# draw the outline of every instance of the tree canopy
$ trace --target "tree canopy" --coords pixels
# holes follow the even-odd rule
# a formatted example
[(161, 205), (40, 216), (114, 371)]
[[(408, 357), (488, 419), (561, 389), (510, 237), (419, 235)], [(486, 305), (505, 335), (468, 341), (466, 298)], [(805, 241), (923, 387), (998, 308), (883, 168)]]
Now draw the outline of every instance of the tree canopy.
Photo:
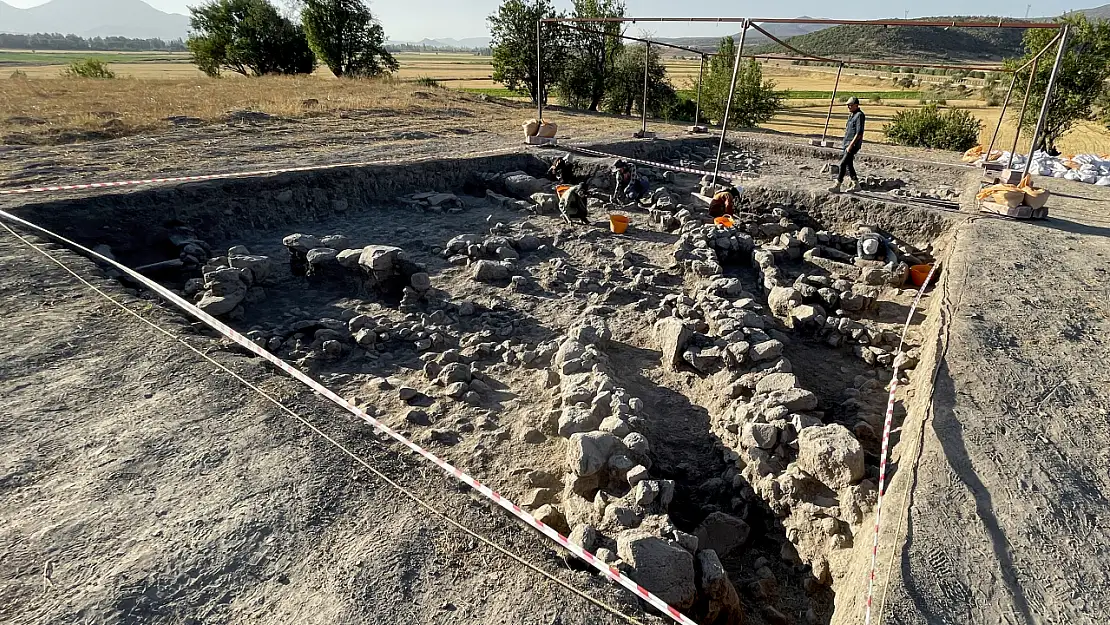
[(219, 76), (224, 69), (245, 75), (288, 74), (310, 73), (315, 70), (316, 61), (302, 28), (281, 15), (274, 6), (265, 0), (213, 0), (201, 6), (190, 8), (193, 34), (186, 43), (199, 69), (211, 76)]
[[(1110, 20), (1090, 21), (1082, 14), (1072, 14), (1057, 20), (1070, 26), (1069, 36), (1045, 122), (1043, 136), (1035, 147), (1039, 150), (1054, 150), (1056, 141), (1078, 121), (1094, 119), (1100, 110), (1098, 104), (1102, 98), (1109, 98), (1106, 81), (1110, 79)], [(1040, 112), (1055, 57), (1055, 47), (1041, 57), (1033, 81), (1026, 114), (1019, 124), (1031, 134)], [(1025, 54), (1022, 58), (1007, 61), (1007, 66), (1015, 69), (1025, 64), (1055, 36), (1056, 31), (1043, 29), (1025, 30), (1024, 42)], [(1018, 84), (1028, 81), (1029, 70), (1018, 74)]]
[(337, 77), (372, 77), (396, 71), (399, 67), (398, 63), (385, 48), (385, 34), (383, 28), (373, 17), (367, 6), (360, 0), (304, 0), (301, 16), (305, 34), (312, 51)]
[(546, 102), (548, 92), (562, 74), (565, 57), (565, 39), (561, 30), (554, 24), (542, 24), (542, 49), (543, 58), (542, 89), (537, 89), (537, 23), (542, 19), (560, 17), (549, 0), (506, 0), (488, 20), (490, 26), (493, 72), (493, 79), (505, 85), (508, 89), (530, 96), (534, 104), (541, 98)]
[[(782, 107), (783, 93), (775, 91), (775, 81), (763, 80), (761, 67), (753, 58), (742, 62), (737, 74), (735, 93), (729, 115), (729, 127), (753, 127), (772, 118)], [(736, 45), (732, 37), (724, 37), (719, 44), (717, 55), (711, 58), (703, 79), (702, 92), (702, 108), (705, 114), (719, 123), (725, 113), (736, 55)]]

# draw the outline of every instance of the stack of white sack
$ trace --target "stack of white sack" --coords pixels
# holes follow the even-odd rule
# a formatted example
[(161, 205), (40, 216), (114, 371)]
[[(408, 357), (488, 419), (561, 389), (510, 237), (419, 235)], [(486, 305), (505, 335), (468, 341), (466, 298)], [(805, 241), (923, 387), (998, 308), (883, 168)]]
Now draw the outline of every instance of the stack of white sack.
[[(1051, 156), (1042, 151), (1037, 151), (1033, 156), (1029, 172), (1034, 175), (1053, 177), (1102, 186), (1110, 186), (1110, 155), (1080, 154), (1069, 159), (1062, 156)], [(1010, 152), (994, 152), (996, 157), (987, 162), (1005, 165), (1010, 159)], [(1011, 169), (1024, 169), (1026, 159), (1024, 155), (1014, 154)], [(983, 163), (985, 159), (980, 159), (979, 164)]]

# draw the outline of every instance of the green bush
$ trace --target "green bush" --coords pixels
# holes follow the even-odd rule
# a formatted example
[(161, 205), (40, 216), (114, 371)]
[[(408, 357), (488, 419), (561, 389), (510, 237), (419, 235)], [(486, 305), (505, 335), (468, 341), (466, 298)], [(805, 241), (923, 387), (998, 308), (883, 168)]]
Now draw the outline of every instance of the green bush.
[(13, 80), (27, 80), (28, 76), (25, 71), (19, 70), (15, 70), (10, 77)]
[(877, 95), (875, 95), (870, 98), (870, 102), (877, 105), (882, 104), (882, 100), (881, 96)]
[(885, 126), (883, 131), (886, 138), (897, 144), (914, 147), (924, 147), (957, 151), (964, 151), (978, 144), (982, 123), (966, 110), (954, 109), (941, 112), (934, 104), (922, 108), (897, 112), (890, 123)]
[(419, 77), (414, 81), (418, 86), (430, 88), (438, 88), (440, 85), (438, 81), (434, 78), (430, 77)]
[(73, 78), (112, 79), (116, 77), (115, 73), (109, 69), (108, 64), (97, 58), (87, 58), (71, 62), (63, 72), (64, 77)]

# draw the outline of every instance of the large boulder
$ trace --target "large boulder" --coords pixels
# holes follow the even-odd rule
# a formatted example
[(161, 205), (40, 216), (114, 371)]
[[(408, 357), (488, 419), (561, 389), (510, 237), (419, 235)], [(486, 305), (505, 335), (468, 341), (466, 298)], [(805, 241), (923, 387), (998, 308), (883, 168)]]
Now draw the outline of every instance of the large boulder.
[(307, 254), (308, 251), (315, 248), (321, 247), (321, 243), (319, 239), (310, 235), (298, 233), (287, 236), (283, 240), (283, 244), (292, 252), (298, 253), (302, 255)]
[(686, 610), (694, 604), (697, 596), (693, 556), (690, 552), (677, 545), (657, 537), (636, 533), (623, 533), (617, 539), (618, 556), (634, 569), (633, 580), (677, 609)]
[(864, 455), (860, 443), (844, 426), (836, 424), (819, 427), (809, 427), (799, 432), (797, 443), (799, 448), (797, 463), (802, 470), (832, 489), (837, 490), (848, 486), (862, 479), (865, 473)]
[(697, 575), (698, 585), (701, 593), (700, 600), (705, 605), (704, 616), (700, 622), (710, 625), (737, 625), (743, 622), (743, 610), (736, 590), (723, 567), (717, 554), (712, 549), (704, 549), (697, 553)]
[(781, 287), (777, 286), (772, 288), (768, 296), (768, 306), (773, 314), (780, 318), (786, 318), (794, 307), (801, 305), (803, 301), (802, 295), (795, 289), (790, 287)]
[(662, 353), (662, 364), (664, 368), (673, 371), (682, 363), (686, 345), (693, 336), (693, 329), (678, 318), (669, 317), (656, 322), (654, 329), (656, 344)]
[(402, 250), (397, 247), (381, 245), (370, 245), (362, 249), (358, 262), (361, 267), (368, 272), (377, 277), (393, 273), (395, 263)]
[(474, 280), (481, 282), (499, 282), (509, 280), (511, 273), (508, 267), (498, 262), (486, 260), (479, 260), (475, 265), (473, 276)]
[(737, 548), (744, 544), (750, 535), (750, 528), (746, 522), (734, 516), (721, 512), (713, 512), (698, 527), (694, 533), (698, 538), (700, 549), (711, 549), (722, 557), (727, 557)]
[(507, 192), (514, 197), (524, 200), (530, 199), (533, 194), (539, 193), (545, 191), (551, 183), (549, 181), (538, 179), (523, 172), (518, 171), (508, 173), (503, 177), (502, 182)]
[(567, 451), (567, 465), (574, 474), (580, 476), (591, 476), (601, 471), (606, 465), (610, 457), (617, 451), (623, 451), (620, 439), (610, 433), (600, 432), (590, 432), (586, 433), (576, 433), (571, 436)]
[(269, 257), (265, 256), (236, 254), (228, 256), (228, 263), (233, 268), (242, 269), (250, 272), (253, 284), (261, 284), (269, 281), (276, 275), (276, 267)]

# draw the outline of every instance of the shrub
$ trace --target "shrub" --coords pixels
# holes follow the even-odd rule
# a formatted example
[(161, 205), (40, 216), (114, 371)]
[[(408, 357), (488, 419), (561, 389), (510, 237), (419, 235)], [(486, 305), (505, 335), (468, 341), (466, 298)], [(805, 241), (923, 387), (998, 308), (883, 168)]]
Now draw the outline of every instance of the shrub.
[(86, 58), (71, 63), (63, 72), (64, 77), (74, 78), (112, 79), (116, 77), (114, 72), (110, 70), (108, 64), (97, 58)]
[(28, 76), (25, 71), (20, 70), (16, 70), (9, 76), (13, 80), (27, 80)]
[(1002, 104), (1003, 96), (999, 93), (995, 91), (985, 91), (983, 99), (984, 99), (986, 105), (991, 107), (995, 106), (999, 106)]
[(419, 77), (414, 81), (418, 86), (432, 88), (438, 88), (440, 85), (436, 79), (429, 77)]
[(881, 96), (877, 95), (875, 95), (870, 98), (870, 102), (875, 104), (877, 105), (882, 104), (882, 100)]
[(964, 151), (977, 144), (982, 125), (980, 121), (965, 110), (955, 109), (942, 112), (933, 104), (919, 109), (897, 112), (890, 123), (885, 126), (883, 131), (886, 138), (897, 144), (914, 147), (924, 147), (960, 151)]

